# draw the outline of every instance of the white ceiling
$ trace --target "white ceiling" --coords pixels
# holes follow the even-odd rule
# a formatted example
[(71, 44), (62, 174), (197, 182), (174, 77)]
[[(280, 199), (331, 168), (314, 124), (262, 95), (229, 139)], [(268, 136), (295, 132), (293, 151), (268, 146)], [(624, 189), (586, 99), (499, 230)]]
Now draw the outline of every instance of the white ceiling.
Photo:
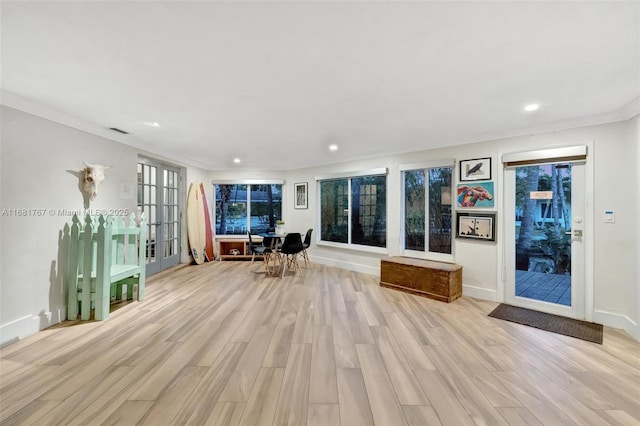
[[(160, 2), (68, 1), (18, 2), (2, 1), (1, 85), (4, 93), (53, 109), (104, 128), (116, 127), (132, 133), (125, 137), (113, 133), (114, 139), (206, 169), (291, 169), (498, 138), (572, 126), (620, 120), (640, 94), (640, 2), (230, 2), (184, 1)], [(534, 101), (542, 106), (536, 113), (523, 113), (523, 106)], [(333, 142), (340, 147), (335, 153), (326, 148)], [(240, 165), (233, 164), (233, 157), (242, 158)]]

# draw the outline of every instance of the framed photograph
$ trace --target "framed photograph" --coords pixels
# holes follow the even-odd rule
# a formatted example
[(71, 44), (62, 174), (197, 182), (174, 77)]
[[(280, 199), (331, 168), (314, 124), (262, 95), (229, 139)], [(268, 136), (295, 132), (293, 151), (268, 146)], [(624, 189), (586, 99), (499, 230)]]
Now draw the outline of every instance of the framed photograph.
[(462, 160), (459, 162), (460, 166), (460, 182), (469, 181), (474, 181), (491, 180), (491, 157), (483, 158), (467, 160)]
[(296, 209), (308, 209), (308, 186), (307, 181), (303, 183), (294, 183), (294, 198), (295, 202), (294, 207)]
[(488, 241), (495, 241), (496, 219), (496, 215), (493, 213), (457, 212), (457, 238), (467, 238)]
[(495, 204), (494, 187), (494, 182), (483, 182), (470, 184), (464, 183), (457, 185), (457, 199), (456, 206), (459, 208), (485, 208), (483, 209), (493, 208)]

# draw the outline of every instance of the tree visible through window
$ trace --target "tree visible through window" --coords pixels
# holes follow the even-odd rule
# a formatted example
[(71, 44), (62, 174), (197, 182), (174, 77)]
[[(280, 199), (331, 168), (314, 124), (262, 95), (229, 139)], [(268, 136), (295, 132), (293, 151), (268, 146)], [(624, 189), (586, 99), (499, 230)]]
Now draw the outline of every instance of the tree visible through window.
[(322, 181), (320, 184), (320, 193), (321, 199), (320, 203), (321, 213), (321, 240), (335, 242), (348, 243), (348, 179), (339, 179), (337, 180)]
[(451, 254), (451, 218), (452, 214), (451, 199), (451, 187), (452, 167), (436, 167), (427, 169), (408, 170), (403, 173), (404, 189), (404, 249), (436, 253)]
[(244, 235), (249, 231), (255, 234), (267, 232), (271, 228), (275, 228), (276, 220), (282, 220), (282, 184), (219, 184), (215, 186), (216, 224), (216, 235)]
[(321, 240), (326, 241), (381, 247), (386, 247), (386, 175), (376, 175), (341, 179), (324, 180), (320, 182), (320, 204)]

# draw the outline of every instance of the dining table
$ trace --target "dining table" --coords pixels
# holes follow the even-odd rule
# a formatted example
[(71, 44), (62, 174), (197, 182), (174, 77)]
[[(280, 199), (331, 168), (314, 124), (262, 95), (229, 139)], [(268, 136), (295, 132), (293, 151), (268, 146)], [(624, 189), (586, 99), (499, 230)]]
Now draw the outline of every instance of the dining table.
[[(279, 276), (280, 267), (282, 266), (281, 258), (279, 251), (282, 243), (281, 239), (285, 237), (286, 233), (265, 232), (257, 235), (263, 238), (263, 245), (271, 250), (270, 252), (265, 252), (264, 259), (264, 263), (266, 274), (270, 276)], [(270, 243), (268, 245), (264, 245), (265, 239), (271, 239)]]

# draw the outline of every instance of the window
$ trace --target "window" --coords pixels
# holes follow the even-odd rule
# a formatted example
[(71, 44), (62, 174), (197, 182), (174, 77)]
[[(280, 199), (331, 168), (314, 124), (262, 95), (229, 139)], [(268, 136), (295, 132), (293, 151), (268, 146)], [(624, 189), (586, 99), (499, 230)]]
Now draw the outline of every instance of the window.
[(216, 235), (244, 235), (249, 231), (255, 234), (263, 233), (276, 226), (276, 221), (282, 220), (282, 184), (236, 184), (215, 184), (215, 207)]
[(386, 169), (382, 175), (369, 175), (347, 178), (319, 179), (320, 203), (320, 239), (324, 241), (376, 247), (386, 247)]
[(348, 222), (349, 218), (348, 199), (348, 179), (340, 179), (320, 182), (320, 193), (321, 199), (320, 203), (321, 215), (321, 240), (344, 243), (348, 243)]
[(428, 167), (403, 170), (404, 234), (404, 250), (432, 253), (451, 254), (451, 219), (452, 215), (451, 194), (452, 166), (443, 167)]

